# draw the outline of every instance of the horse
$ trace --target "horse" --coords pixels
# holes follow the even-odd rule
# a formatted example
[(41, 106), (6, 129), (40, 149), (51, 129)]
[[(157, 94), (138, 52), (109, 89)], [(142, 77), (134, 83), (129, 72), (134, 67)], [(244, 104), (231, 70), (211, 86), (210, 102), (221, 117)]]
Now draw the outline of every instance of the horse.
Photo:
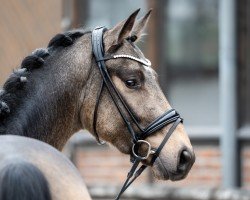
[[(130, 174), (117, 198), (121, 195), (132, 182), (130, 180), (131, 176), (140, 174), (148, 165), (157, 179), (177, 181), (185, 178), (190, 170), (195, 160), (195, 156), (192, 146), (185, 130), (180, 116), (170, 105), (160, 88), (157, 74), (136, 44), (140, 39), (151, 14), (151, 10), (144, 16), (136, 21), (139, 9), (129, 16), (126, 20), (122, 21), (110, 29), (100, 27), (92, 31), (86, 31), (79, 29), (58, 34), (51, 39), (46, 48), (37, 49), (23, 60), (19, 69), (15, 70), (5, 83), (0, 94), (0, 135), (15, 135), (28, 137), (42, 141), (61, 151), (68, 139), (76, 132), (82, 129), (88, 130), (100, 143), (104, 141), (114, 146), (121, 152), (130, 156), (133, 164)], [(49, 168), (47, 163), (40, 162), (37, 167)], [(139, 164), (143, 164), (139, 170), (135, 171)], [(38, 159), (42, 152), (36, 151)], [(29, 144), (22, 146), (28, 148)], [(26, 143), (23, 139), (20, 143)]]
[(65, 199), (70, 200), (91, 200), (91, 198), (85, 184), (78, 171), (69, 159), (56, 149), (50, 145), (35, 139), (14, 135), (2, 135), (0, 138), (0, 144), (1, 148), (0, 155), (0, 200), (7, 200), (61, 200)]

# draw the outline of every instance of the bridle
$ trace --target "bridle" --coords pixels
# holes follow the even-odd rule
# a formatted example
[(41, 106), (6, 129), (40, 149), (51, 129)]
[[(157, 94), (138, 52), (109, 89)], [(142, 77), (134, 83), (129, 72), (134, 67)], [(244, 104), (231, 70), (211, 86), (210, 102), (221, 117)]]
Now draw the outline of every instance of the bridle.
[[(146, 59), (142, 59), (129, 55), (104, 55), (103, 37), (103, 33), (107, 30), (105, 27), (97, 27), (92, 32), (92, 45), (93, 53), (99, 69), (100, 73), (102, 77), (102, 81), (100, 89), (97, 96), (97, 102), (95, 107), (93, 121), (93, 125), (94, 133), (98, 142), (102, 143), (99, 138), (96, 128), (98, 109), (101, 94), (105, 85), (122, 118), (133, 140), (132, 155), (132, 160), (133, 164), (130, 171), (128, 173), (127, 178), (115, 200), (118, 200), (122, 194), (142, 172), (146, 169), (147, 165), (142, 164), (138, 169), (138, 166), (142, 160), (146, 160), (152, 154), (151, 166), (155, 161), (164, 146), (176, 128), (179, 123), (183, 121), (179, 114), (173, 109), (167, 111), (162, 115), (157, 118), (146, 127), (142, 127), (136, 119), (128, 105), (127, 105), (117, 89), (110, 77), (105, 64), (105, 61), (112, 59), (122, 58), (126, 59), (130, 59), (140, 63), (148, 67), (152, 66), (151, 65), (150, 61)], [(165, 126), (172, 123), (173, 123), (168, 132), (161, 143), (157, 149), (152, 149), (151, 144), (145, 140), (146, 138)], [(141, 146), (147, 147), (147, 153), (143, 155), (140, 155), (139, 150)], [(133, 124), (137, 127), (138, 131), (134, 131)], [(126, 111), (127, 115), (125, 114), (124, 110)], [(123, 109), (119, 106), (122, 105)], [(126, 116), (129, 115), (129, 118)]]

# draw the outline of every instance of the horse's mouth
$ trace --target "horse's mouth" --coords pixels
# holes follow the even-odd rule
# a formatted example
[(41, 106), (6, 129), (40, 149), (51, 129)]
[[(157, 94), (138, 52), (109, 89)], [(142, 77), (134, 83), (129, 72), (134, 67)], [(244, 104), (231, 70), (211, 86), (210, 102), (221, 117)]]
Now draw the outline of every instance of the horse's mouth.
[(167, 180), (176, 181), (184, 179), (187, 175), (189, 173), (179, 172), (172, 172), (167, 169), (163, 162), (161, 157), (158, 157), (155, 161), (153, 168), (157, 168), (153, 170), (154, 174), (157, 179), (163, 180)]

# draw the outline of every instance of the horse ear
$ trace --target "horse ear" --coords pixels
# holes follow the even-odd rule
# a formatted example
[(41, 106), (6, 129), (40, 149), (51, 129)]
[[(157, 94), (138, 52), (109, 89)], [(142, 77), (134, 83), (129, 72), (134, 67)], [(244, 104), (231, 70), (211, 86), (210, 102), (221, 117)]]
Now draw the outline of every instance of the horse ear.
[(143, 32), (146, 26), (151, 15), (152, 9), (150, 9), (146, 15), (138, 20), (135, 24), (134, 28), (133, 29), (132, 35), (134, 35), (138, 38), (136, 39), (139, 39)]
[(118, 45), (122, 43), (124, 39), (125, 39), (130, 36), (130, 34), (133, 28), (135, 21), (137, 15), (140, 10), (141, 9), (138, 9), (130, 15), (127, 19), (119, 23), (113, 28), (112, 29), (107, 31), (104, 37), (105, 39), (105, 45), (107, 49), (114, 45)]

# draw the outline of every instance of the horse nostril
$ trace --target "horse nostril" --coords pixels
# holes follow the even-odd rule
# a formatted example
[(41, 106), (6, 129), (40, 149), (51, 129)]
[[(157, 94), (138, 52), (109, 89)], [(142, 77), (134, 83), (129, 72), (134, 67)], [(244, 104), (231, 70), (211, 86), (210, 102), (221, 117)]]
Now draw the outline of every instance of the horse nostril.
[(187, 150), (183, 150), (180, 155), (179, 163), (178, 168), (178, 170), (183, 171), (185, 171), (189, 169), (192, 165), (194, 161), (194, 157), (192, 153)]

